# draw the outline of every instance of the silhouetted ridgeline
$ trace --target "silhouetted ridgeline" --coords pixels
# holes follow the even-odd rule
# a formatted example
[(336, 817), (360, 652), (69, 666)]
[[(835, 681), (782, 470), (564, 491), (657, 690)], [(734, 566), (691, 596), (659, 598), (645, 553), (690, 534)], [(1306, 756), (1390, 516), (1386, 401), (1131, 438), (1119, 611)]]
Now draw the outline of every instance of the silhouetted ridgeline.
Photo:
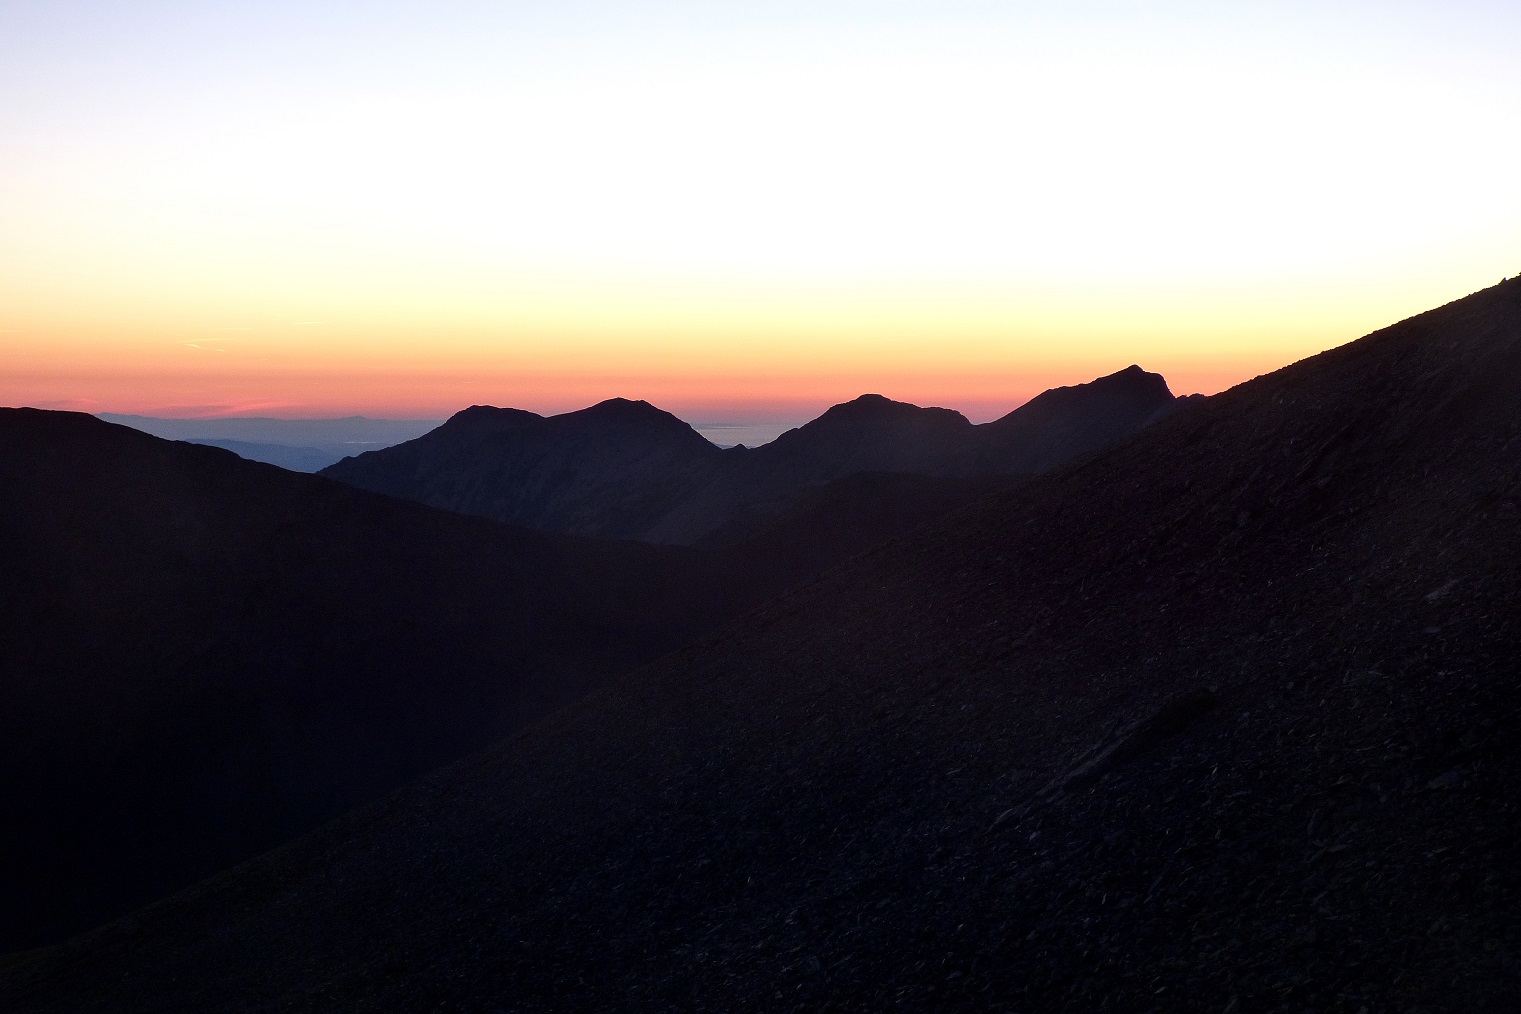
[(547, 418), (518, 410), (477, 406), (459, 413), (437, 429), (405, 444), (348, 458), (321, 473), (366, 489), (544, 530), (682, 544), (708, 539), (728, 525), (746, 529), (767, 516), (784, 513), (811, 488), (861, 472), (894, 472), (958, 478), (1032, 474), (1131, 434), (1175, 409), (1184, 399), (1175, 399), (1161, 376), (1133, 367), (1088, 384), (1048, 391), (998, 421), (976, 427), (954, 410), (916, 407), (871, 394), (832, 408), (819, 418), (759, 448), (719, 450), (681, 420), (644, 402), (614, 399), (580, 411)]
[(788, 513), (726, 532), (704, 552), (538, 534), (397, 501), (71, 414), (0, 409), (4, 570), (0, 583), (6, 637), (0, 643), (0, 689), (8, 695), (0, 721), (0, 787), (11, 809), (0, 836), (0, 950), (49, 942), (283, 841), (434, 766), (453, 760), (837, 562), (989, 491), (992, 483), (913, 476), (861, 476), (807, 495)]
[(1506, 283), (1231, 390), (1107, 450), (1030, 480), (834, 571), (720, 633), (618, 681), (476, 759), (434, 774), (300, 841), (105, 928), (0, 968), (0, 1004), (9, 1010), (1035, 1010), (1513, 1010), (1521, 955), (1521, 678), (1521, 282)]
[(741, 596), (688, 551), (553, 536), (451, 514), (246, 461), (226, 451), (165, 441), (83, 415), (0, 409), (0, 694), (0, 800), (0, 950), (37, 944), (80, 929), (262, 850), (546, 713), (612, 674), (677, 646), (719, 621)]

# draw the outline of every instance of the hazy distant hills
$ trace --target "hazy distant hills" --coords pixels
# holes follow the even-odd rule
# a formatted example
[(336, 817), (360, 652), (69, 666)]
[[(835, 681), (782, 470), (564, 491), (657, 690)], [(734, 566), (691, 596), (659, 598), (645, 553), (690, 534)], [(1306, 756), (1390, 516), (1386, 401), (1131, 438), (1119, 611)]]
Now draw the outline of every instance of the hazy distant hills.
[(0, 618), (0, 801), (0, 950), (34, 944), (89, 924), (284, 840), (420, 772), (507, 733), (623, 669), (684, 643), (722, 618), (747, 591), (723, 584), (692, 553), (635, 544), (592, 543), (450, 514), (242, 460), (223, 450), (166, 441), (82, 415), (0, 409)]
[(669, 543), (694, 543), (728, 526), (752, 526), (756, 517), (782, 513), (810, 488), (861, 472), (897, 472), (948, 478), (1031, 474), (1135, 432), (1180, 405), (1160, 376), (1133, 367), (1089, 384), (1049, 391), (997, 421), (977, 427), (952, 410), (918, 407), (870, 394), (831, 409), (817, 419), (758, 448), (717, 449), (681, 420), (644, 402), (615, 399), (578, 412), (546, 418), (518, 410), (473, 406), (421, 438), (338, 462), (321, 474), (370, 490), (544, 530)]
[(229, 439), (211, 439), (207, 438), (188, 441), (228, 450), (248, 460), (272, 464), (291, 471), (314, 473), (352, 453), (352, 448), (310, 447)]
[(101, 413), (99, 418), (161, 437), (221, 447), (248, 459), (274, 464), (292, 471), (315, 472), (347, 456), (392, 445), (418, 436), (436, 427), (439, 421), (374, 419), (358, 416), (330, 419), (284, 419), (257, 417), (180, 419)]
[[(1477, 294), (1221, 394), (1110, 449), (1018, 484), (804, 587), (715, 636), (653, 664), (469, 762), (437, 773), (298, 842), (71, 943), (0, 966), (0, 1005), (24, 1011), (473, 1010), (1508, 1010), (1515, 1000), (1521, 945), (1521, 679), (1521, 280)], [(60, 622), (57, 602), (30, 622)]]

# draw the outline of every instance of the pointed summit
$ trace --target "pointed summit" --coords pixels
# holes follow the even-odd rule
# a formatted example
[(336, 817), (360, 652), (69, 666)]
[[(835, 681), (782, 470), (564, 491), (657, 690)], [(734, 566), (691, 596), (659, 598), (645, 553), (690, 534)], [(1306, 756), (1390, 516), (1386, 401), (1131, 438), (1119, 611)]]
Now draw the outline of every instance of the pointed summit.
[(1174, 397), (1164, 377), (1133, 364), (1124, 369), (1087, 383), (1050, 389), (990, 425), (1000, 427), (1017, 419), (1030, 416), (1099, 407), (1121, 399), (1128, 405), (1149, 406), (1152, 412), (1172, 402)]
[(1163, 377), (1134, 365), (1084, 384), (1050, 389), (985, 427), (987, 465), (1003, 472), (1024, 473), (1040, 471), (1134, 433), (1177, 408), (1180, 400), (1174, 397)]

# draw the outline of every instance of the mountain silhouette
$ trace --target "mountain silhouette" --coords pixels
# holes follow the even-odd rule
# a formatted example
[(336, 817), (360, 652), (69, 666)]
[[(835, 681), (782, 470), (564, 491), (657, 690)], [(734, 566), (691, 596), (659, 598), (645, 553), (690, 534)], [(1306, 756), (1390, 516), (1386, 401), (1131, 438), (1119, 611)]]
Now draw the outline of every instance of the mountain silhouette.
[(996, 493), (795, 590), (719, 633), (635, 672), (467, 762), (426, 777), (304, 839), (74, 941), (0, 966), (0, 1003), (24, 1011), (507, 1009), (1507, 1010), (1515, 997), (1521, 777), (1521, 567), (1521, 279), (1489, 289), (1218, 395), (1119, 444)]
[(1138, 430), (1192, 402), (1205, 400), (1199, 394), (1174, 399), (1164, 378), (1134, 365), (1086, 384), (1047, 390), (1016, 410), (982, 428), (988, 448), (979, 470), (1008, 474), (1030, 474), (1048, 469)]
[(642, 401), (613, 399), (580, 411), (547, 418), (520, 410), (476, 406), (458, 413), (429, 434), (393, 447), (349, 458), (322, 471), (323, 475), (367, 489), (448, 509), (540, 529), (613, 538), (636, 538), (709, 474), (724, 453), (679, 419)]
[[(13, 813), (0, 835), (0, 950), (48, 942), (279, 843), (438, 764), (454, 760), (801, 581), (993, 488), (984, 484), (902, 475), (842, 483), (806, 497), (785, 516), (726, 531), (699, 551), (551, 535), (447, 513), (245, 461), (230, 453), (160, 439), (76, 414), (0, 409), (0, 465), (9, 480), (0, 500), (0, 543), (9, 565), (0, 580), (0, 606), (8, 620), (0, 655), (0, 683), (12, 701), (0, 723), (0, 785)], [(596, 434), (609, 422), (627, 444), (685, 425), (643, 403), (618, 401), (561, 419), (559, 440), (574, 425)], [(454, 424), (490, 432), (538, 416), (488, 409), (462, 413)], [(583, 441), (590, 453), (607, 453), (607, 441)], [(700, 453), (720, 453), (698, 436)]]
[(996, 422), (976, 427), (954, 410), (920, 407), (869, 394), (830, 409), (820, 417), (760, 447), (719, 450), (678, 419), (643, 402), (615, 400), (549, 419), (518, 410), (472, 407), (417, 440), (350, 458), (324, 469), (322, 474), (369, 490), (550, 531), (681, 544), (695, 543), (726, 527), (785, 511), (810, 488), (865, 471), (961, 477), (1030, 474), (1127, 436), (1179, 406), (1162, 377), (1133, 367), (1092, 383), (1047, 392)]
[(758, 449), (751, 457), (796, 459), (806, 467), (808, 475), (821, 479), (833, 479), (857, 471), (891, 471), (936, 474), (962, 470), (957, 458), (977, 430), (961, 413), (941, 408), (923, 408), (869, 393), (847, 403), (831, 407), (817, 419), (779, 436), (777, 440)]
[[(786, 432), (769, 444), (726, 459), (727, 468), (673, 510), (646, 534), (652, 541), (681, 544), (713, 541), (730, 528), (748, 529), (770, 517), (792, 513), (795, 502), (810, 490), (861, 472), (881, 471), (947, 478), (980, 479), (1028, 475), (1126, 437), (1190, 401), (1173, 397), (1162, 377), (1133, 367), (1092, 383), (1048, 391), (993, 423), (974, 425), (953, 410), (919, 407), (869, 394), (834, 408), (802, 427)], [(893, 488), (907, 490), (911, 484), (898, 484)]]

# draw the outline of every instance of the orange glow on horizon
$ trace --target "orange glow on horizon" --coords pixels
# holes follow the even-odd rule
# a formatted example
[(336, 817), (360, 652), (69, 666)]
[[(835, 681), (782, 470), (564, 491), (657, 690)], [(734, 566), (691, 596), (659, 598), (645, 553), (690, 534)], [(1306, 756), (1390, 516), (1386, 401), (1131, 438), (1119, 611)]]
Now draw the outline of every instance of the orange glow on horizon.
[[(1271, 291), (1242, 290), (1206, 298), (1184, 290), (1086, 295), (1069, 291), (934, 290), (753, 293), (718, 289), (621, 291), (607, 286), (462, 305), (375, 292), (368, 303), (337, 299), (235, 314), (195, 304), (104, 302), (82, 307), (13, 303), (0, 338), (7, 355), (0, 376), (0, 403), (172, 417), (224, 416), (443, 418), (471, 404), (510, 406), (552, 415), (614, 397), (641, 398), (688, 419), (808, 418), (830, 405), (870, 392), (917, 404), (955, 408), (977, 422), (998, 417), (1049, 387), (1083, 383), (1135, 363), (1165, 376), (1176, 394), (1213, 393), (1460, 295), (1432, 285), (1369, 284), (1326, 295), (1286, 299)], [(425, 308), (452, 306), (428, 321)]]
[(642, 398), (687, 418), (803, 417), (867, 391), (991, 419), (1051, 386), (1081, 383), (1135, 363), (1165, 376), (1176, 393), (1212, 393), (1445, 302), (1521, 268), (1521, 132), (1521, 82), (1513, 39), (1521, 18), (1505, 7), (1252, 9), (1204, 19), (1191, 7), (1093, 11), (978, 4), (849, 5), (826, 17), (818, 5), (687, 5), (654, 19), (590, 16), (577, 5), (467, 5), (448, 17), (402, 5), (384, 10), (318, 4), (203, 5), (168, 32), (151, 5), (22, 5), (7, 23), (18, 57), (0, 65), (0, 402), (155, 415), (443, 417), (476, 402), (560, 413), (615, 396)]

